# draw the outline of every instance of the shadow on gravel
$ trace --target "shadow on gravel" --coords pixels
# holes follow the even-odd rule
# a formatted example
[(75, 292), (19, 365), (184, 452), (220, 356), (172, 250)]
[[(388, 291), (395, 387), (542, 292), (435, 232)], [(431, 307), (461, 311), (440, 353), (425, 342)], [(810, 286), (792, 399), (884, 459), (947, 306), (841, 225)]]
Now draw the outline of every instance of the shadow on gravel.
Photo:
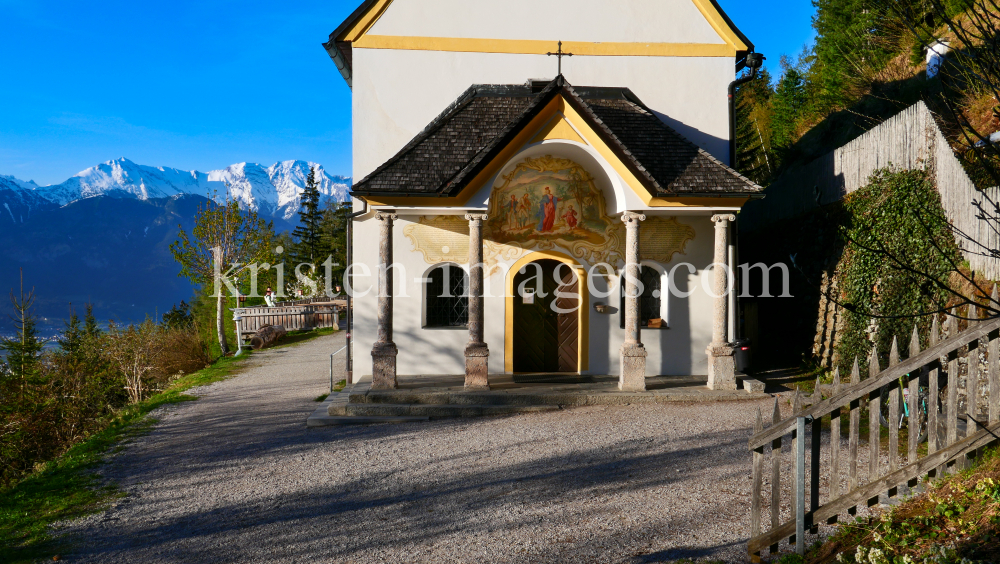
[[(279, 452), (282, 457), (313, 454), (320, 448), (352, 458), (350, 465), (365, 465), (366, 454), (402, 451), (392, 468), (372, 467), (367, 475), (339, 483), (336, 473), (297, 486), (292, 495), (263, 495), (198, 513), (164, 517), (152, 526), (138, 527), (122, 522), (109, 537), (78, 552), (77, 556), (121, 558), (135, 544), (170, 555), (166, 561), (229, 561), (253, 556), (252, 544), (267, 546), (267, 558), (341, 560), (381, 554), (386, 548), (428, 547), (459, 530), (472, 548), (481, 540), (520, 536), (555, 522), (570, 524), (549, 550), (531, 546), (531, 560), (558, 561), (565, 549), (622, 552), (633, 556), (637, 539), (687, 534), (695, 526), (688, 515), (670, 513), (628, 515), (629, 509), (614, 501), (636, 491), (663, 497), (667, 504), (673, 497), (696, 498), (699, 516), (706, 521), (732, 520), (733, 510), (715, 494), (728, 483), (748, 489), (746, 442), (751, 427), (668, 439), (659, 437), (628, 440), (573, 452), (542, 456), (521, 463), (507, 462), (504, 453), (546, 448), (552, 437), (503, 443), (501, 454), (493, 447), (470, 448), (438, 457), (404, 456), (407, 447), (430, 436), (447, 438), (477, 425), (502, 425), (503, 419), (437, 421), (432, 423), (304, 431), (300, 426), (255, 430), (252, 415), (236, 417), (211, 416), (177, 425), (175, 433), (180, 436), (208, 424), (229, 435), (239, 445), (196, 444), (179, 459), (174, 451), (150, 456), (169, 457), (171, 462), (149, 460), (149, 467), (173, 467), (173, 472), (189, 474), (193, 484), (214, 465), (254, 466), (255, 460)], [(709, 548), (679, 548), (638, 556), (634, 562), (658, 562), (670, 559), (714, 556), (721, 550), (746, 541), (742, 539)], [(593, 523), (617, 523), (638, 517), (625, 534)], [(708, 485), (695, 479), (706, 467), (722, 482)], [(273, 417), (264, 401), (258, 414), (263, 420)], [(220, 544), (239, 546), (246, 553), (235, 554)], [(587, 522), (588, 534), (570, 525)], [(136, 481), (156, 480), (139, 472)], [(746, 496), (746, 491), (724, 492)]]
[(631, 562), (633, 564), (645, 564), (671, 562), (679, 560), (691, 560), (710, 557), (718, 553), (720, 549), (732, 547), (742, 547), (746, 545), (747, 540), (743, 539), (739, 541), (718, 545), (707, 548), (694, 548), (682, 547), (664, 550), (648, 554), (635, 557)]

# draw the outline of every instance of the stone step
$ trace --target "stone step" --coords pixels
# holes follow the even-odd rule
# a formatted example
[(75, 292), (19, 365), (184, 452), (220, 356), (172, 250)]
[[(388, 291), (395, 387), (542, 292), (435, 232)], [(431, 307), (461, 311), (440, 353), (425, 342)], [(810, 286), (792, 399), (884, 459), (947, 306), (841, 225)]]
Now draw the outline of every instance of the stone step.
[(425, 422), (430, 420), (430, 417), (410, 416), (329, 416), (316, 416), (310, 417), (307, 421), (307, 426), (312, 427), (354, 425), (381, 424), (394, 424), (414, 422)]
[(524, 413), (556, 411), (561, 408), (556, 405), (473, 405), (438, 404), (360, 403), (351, 403), (346, 406), (346, 414), (350, 416), (381, 417), (419, 417), (442, 418), (491, 416)]
[(479, 406), (575, 406), (587, 404), (587, 395), (578, 393), (514, 393), (492, 392), (427, 392), (405, 391), (368, 391), (364, 393), (352, 393), (349, 400), (351, 404), (434, 405)]

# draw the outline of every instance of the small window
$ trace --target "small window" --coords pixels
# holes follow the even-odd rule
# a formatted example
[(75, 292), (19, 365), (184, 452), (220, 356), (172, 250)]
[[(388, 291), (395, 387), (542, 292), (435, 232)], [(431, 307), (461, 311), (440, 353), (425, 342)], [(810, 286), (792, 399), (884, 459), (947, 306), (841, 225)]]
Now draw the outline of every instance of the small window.
[[(661, 308), (661, 274), (655, 269), (645, 265), (641, 266), (639, 279), (641, 283), (642, 291), (639, 297), (639, 319), (641, 328), (650, 326), (650, 320), (662, 319)], [(625, 328), (625, 279), (622, 275), (620, 289), (620, 327)], [(665, 327), (665, 323), (661, 323), (661, 327)]]
[(426, 301), (426, 327), (462, 327), (468, 325), (468, 314), (467, 277), (465, 271), (460, 267), (448, 264), (435, 268), (428, 274)]

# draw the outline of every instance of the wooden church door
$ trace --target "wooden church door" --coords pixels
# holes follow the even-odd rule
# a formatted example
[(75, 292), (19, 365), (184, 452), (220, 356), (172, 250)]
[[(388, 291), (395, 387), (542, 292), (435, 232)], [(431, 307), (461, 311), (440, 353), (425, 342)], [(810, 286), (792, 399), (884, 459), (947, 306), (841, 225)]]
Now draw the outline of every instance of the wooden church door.
[[(514, 371), (523, 373), (540, 372), (578, 372), (579, 290), (579, 281), (573, 269), (558, 261), (547, 259), (531, 263), (514, 277), (514, 312), (513, 335)], [(519, 293), (521, 284), (528, 280), (524, 294)], [(570, 296), (558, 298), (556, 292)], [(560, 282), (556, 279), (557, 272)]]

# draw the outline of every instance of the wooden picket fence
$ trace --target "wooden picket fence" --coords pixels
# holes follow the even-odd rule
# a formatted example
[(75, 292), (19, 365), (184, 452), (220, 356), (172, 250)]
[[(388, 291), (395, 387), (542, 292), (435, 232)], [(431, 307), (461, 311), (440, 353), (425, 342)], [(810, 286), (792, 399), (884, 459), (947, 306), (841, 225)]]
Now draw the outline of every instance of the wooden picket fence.
[(238, 313), (241, 318), (239, 322), (241, 338), (245, 339), (254, 334), (261, 328), (270, 325), (281, 325), (288, 331), (338, 327), (342, 307), (337, 304), (325, 303), (313, 305), (308, 304), (280, 307), (263, 307), (237, 308), (233, 311)]
[[(1000, 320), (970, 321), (968, 329), (959, 334), (954, 315), (946, 322), (945, 337), (940, 334), (936, 318), (932, 326), (928, 350), (921, 352), (916, 328), (911, 338), (909, 359), (900, 361), (895, 338), (889, 356), (889, 367), (882, 371), (873, 350), (868, 379), (862, 380), (855, 360), (849, 383), (843, 383), (835, 370), (833, 386), (826, 386), (827, 398), (823, 399), (823, 387), (818, 384), (811, 398), (803, 398), (797, 391), (793, 400), (793, 415), (781, 420), (776, 399), (770, 427), (765, 428), (759, 409), (749, 447), (753, 454), (752, 475), (751, 537), (747, 547), (752, 562), (759, 562), (762, 550), (768, 547), (771, 555), (779, 551), (779, 543), (786, 539), (802, 554), (805, 531), (816, 533), (819, 523), (835, 523), (840, 515), (855, 515), (859, 504), (876, 505), (880, 495), (896, 496), (900, 485), (915, 486), (923, 476), (941, 476), (948, 468), (963, 469), (975, 452), (995, 441), (1000, 427)], [(900, 451), (899, 424), (889, 424), (887, 445), (883, 445), (880, 418), (881, 390), (889, 388), (888, 421), (900, 422), (902, 387), (908, 389), (909, 429), (919, 429), (919, 387), (926, 387), (927, 452), (921, 452), (919, 432), (908, 432), (905, 461)], [(859, 472), (860, 427), (863, 403), (870, 412), (867, 443), (868, 469), (863, 479)], [(765, 522), (763, 485), (766, 449), (770, 458), (769, 530), (762, 530)], [(781, 485), (791, 479), (791, 519), (781, 522)], [(791, 439), (793, 476), (783, 478), (781, 445)], [(967, 359), (964, 414), (959, 413), (960, 360)], [(849, 417), (845, 487), (841, 423), (844, 416)], [(979, 390), (982, 351), (987, 361), (985, 390)], [(966, 318), (978, 320), (975, 306), (969, 306)], [(960, 418), (966, 419), (964, 436), (959, 437)], [(829, 486), (821, 497), (821, 476)], [(825, 446), (821, 439), (826, 429), (830, 439)]]

